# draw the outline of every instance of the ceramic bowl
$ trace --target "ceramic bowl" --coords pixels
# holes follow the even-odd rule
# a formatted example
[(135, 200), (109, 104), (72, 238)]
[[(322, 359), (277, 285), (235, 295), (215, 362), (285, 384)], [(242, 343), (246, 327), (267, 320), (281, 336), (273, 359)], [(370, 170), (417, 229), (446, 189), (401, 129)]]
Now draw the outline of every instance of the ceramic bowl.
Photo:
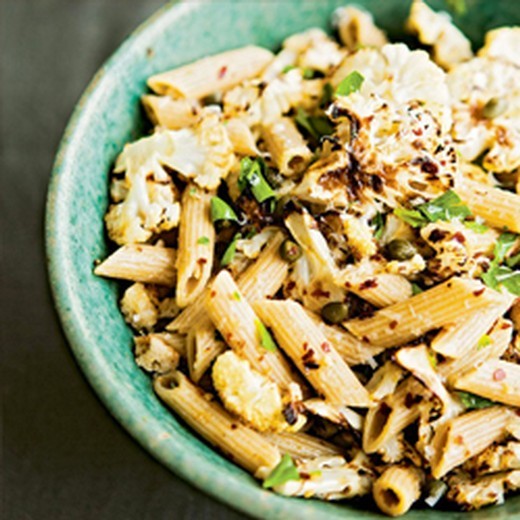
[[(141, 136), (143, 116), (139, 104), (139, 96), (146, 91), (145, 79), (154, 73), (187, 63), (203, 56), (252, 43), (276, 49), (286, 36), (313, 26), (329, 28), (330, 15), (344, 0), (302, 1), (298, 0), (242, 2), (221, 1), (167, 5), (131, 35), (95, 76), (76, 108), (62, 141), (53, 171), (48, 197), (46, 238), (50, 278), (58, 311), (67, 337), (80, 366), (95, 390), (118, 421), (155, 457), (177, 474), (214, 497), (249, 515), (261, 518), (293, 518), (314, 520), (318, 518), (369, 519), (382, 517), (373, 509), (308, 500), (284, 498), (263, 490), (254, 479), (213, 450), (174, 417), (153, 394), (149, 377), (135, 366), (131, 349), (131, 334), (118, 309), (117, 283), (92, 276), (93, 261), (107, 256), (107, 243), (102, 220), (108, 204), (108, 171), (125, 142)], [(520, 3), (512, 0), (468, 0), (469, 12), (456, 20), (477, 45), (486, 29), (509, 23), (520, 23)], [(377, 22), (393, 38), (399, 38), (411, 2), (405, 0), (355, 0), (374, 14)], [(407, 519), (479, 519), (520, 517), (520, 496), (504, 506), (470, 514), (413, 510)], [(443, 2), (432, 2), (433, 7), (443, 6)]]

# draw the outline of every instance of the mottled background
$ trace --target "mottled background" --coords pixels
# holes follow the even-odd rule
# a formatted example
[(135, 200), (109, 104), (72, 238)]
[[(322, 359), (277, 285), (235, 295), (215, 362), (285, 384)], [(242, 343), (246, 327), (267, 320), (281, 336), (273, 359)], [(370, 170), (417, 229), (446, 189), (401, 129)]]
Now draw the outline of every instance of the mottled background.
[(43, 237), (44, 208), (47, 185), (57, 145), (74, 105), (93, 74), (131, 31), (165, 2), (158, 0), (0, 0), (0, 385), (2, 389), (0, 432), (1, 445), (0, 476), (0, 516), (1, 520), (150, 519), (239, 519), (239, 515), (202, 494), (163, 468), (121, 429), (98, 400), (82, 376), (69, 351), (53, 308), (46, 277)]

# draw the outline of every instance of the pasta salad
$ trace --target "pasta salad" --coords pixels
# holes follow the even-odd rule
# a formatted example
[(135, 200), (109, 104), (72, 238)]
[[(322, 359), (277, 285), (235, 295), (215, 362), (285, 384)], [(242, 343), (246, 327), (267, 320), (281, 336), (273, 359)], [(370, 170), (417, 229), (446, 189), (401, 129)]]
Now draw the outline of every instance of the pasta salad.
[(421, 1), (414, 1), (405, 27), (416, 47), (390, 42), (368, 12), (349, 5), (333, 13), (334, 38), (316, 27), (286, 38), (278, 53), (253, 45), (221, 53), (151, 77), (142, 104), (154, 128), (150, 134), (125, 146), (112, 169), (109, 206), (105, 219), (108, 236), (117, 248), (93, 270), (97, 275), (122, 280), (121, 312), (135, 332), (135, 362), (152, 375), (156, 395), (200, 436), (262, 482), (263, 487), (284, 495), (337, 501), (371, 496), (381, 511), (393, 517), (406, 513), (414, 504), (468, 510), (503, 502), (505, 495), (520, 486), (520, 27), (499, 28), (486, 33), (485, 44), (475, 55), (468, 40), (446, 13), (436, 12)]

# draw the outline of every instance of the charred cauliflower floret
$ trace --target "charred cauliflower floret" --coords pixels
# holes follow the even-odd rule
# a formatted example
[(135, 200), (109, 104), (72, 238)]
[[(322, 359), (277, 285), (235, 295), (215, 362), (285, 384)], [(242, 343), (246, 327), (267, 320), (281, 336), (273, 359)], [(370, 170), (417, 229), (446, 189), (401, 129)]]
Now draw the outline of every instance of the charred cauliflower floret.
[(424, 51), (419, 50), (411, 51), (405, 44), (387, 44), (380, 49), (362, 49), (355, 53), (347, 56), (333, 76), (331, 82), (335, 87), (352, 72), (356, 71), (362, 75), (364, 79), (358, 94), (344, 99), (351, 110), (363, 117), (370, 116), (373, 110), (373, 104), (369, 101), (374, 95), (384, 100), (387, 104), (398, 107), (411, 101), (419, 101), (422, 106), (427, 109), (440, 124), (443, 131), (447, 131), (451, 125), (451, 115), (449, 107), (449, 93), (446, 83), (446, 76), (443, 70), (430, 60), (429, 55)]
[(429, 8), (428, 5), (421, 0), (415, 0), (412, 5), (410, 15), (407, 24), (407, 29), (412, 33), (417, 34), (418, 38), (421, 43), (432, 47), (434, 61), (445, 69), (449, 69), (453, 65), (471, 59), (473, 55), (470, 42), (458, 28), (453, 24), (449, 15), (444, 12), (436, 12)]
[(306, 419), (294, 410), (293, 404), (283, 394), (277, 384), (258, 372), (252, 369), (248, 361), (240, 358), (232, 351), (228, 351), (218, 357), (212, 369), (212, 377), (214, 386), (227, 410), (241, 418), (245, 423), (260, 431), (296, 431), (304, 425)]
[(352, 52), (364, 47), (383, 47), (388, 41), (384, 32), (375, 25), (372, 15), (368, 12), (357, 7), (351, 6), (337, 8), (333, 15), (333, 25), (337, 28), (341, 42)]
[(518, 50), (520, 47), (520, 27), (505, 27), (488, 31), (485, 38), (485, 44), (478, 53), (479, 56), (498, 59), (506, 61), (516, 66), (520, 66), (520, 56)]
[(120, 302), (121, 310), (127, 322), (136, 330), (151, 330), (155, 325), (159, 317), (158, 309), (155, 304), (155, 295), (147, 286), (141, 283), (134, 283), (126, 290)]
[(169, 334), (152, 334), (145, 336), (137, 336), (134, 338), (136, 363), (144, 369), (150, 372), (155, 372), (160, 374), (175, 370), (179, 364), (180, 355), (176, 349), (168, 339)]
[(486, 170), (500, 173), (513, 171), (520, 166), (520, 68), (504, 61), (483, 57), (458, 65), (448, 73), (448, 83), (452, 97), (454, 122), (452, 132), (458, 150), (464, 159), (470, 162), (483, 155), (483, 165)]

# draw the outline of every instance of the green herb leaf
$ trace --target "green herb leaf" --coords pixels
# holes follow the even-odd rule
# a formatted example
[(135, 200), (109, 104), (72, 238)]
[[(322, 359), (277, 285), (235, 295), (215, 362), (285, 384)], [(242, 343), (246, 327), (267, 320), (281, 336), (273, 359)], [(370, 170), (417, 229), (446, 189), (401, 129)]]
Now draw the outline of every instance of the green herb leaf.
[(473, 394), (459, 391), (460, 392), (456, 392), (462, 403), (467, 409), (480, 409), (490, 407), (495, 405), (495, 403), (489, 400)]
[(412, 283), (412, 295), (416, 295), (421, 293), (425, 291), (418, 285), (416, 283)]
[(222, 256), (220, 264), (224, 267), (228, 265), (232, 262), (234, 258), (236, 253), (236, 248), (237, 242), (241, 237), (241, 233), (236, 233), (231, 242)]
[(281, 70), (282, 74), (284, 74), (290, 71), (291, 70), (295, 69), (297, 67), (294, 65), (287, 65)]
[(358, 91), (361, 87), (364, 81), (364, 76), (357, 71), (352, 71), (348, 76), (343, 79), (337, 87), (335, 92), (336, 96), (347, 96), (354, 92)]
[(450, 9), (458, 15), (461, 16), (467, 13), (467, 9), (468, 11), (466, 0), (446, 0), (446, 3)]
[(507, 253), (517, 240), (518, 236), (512, 233), (502, 233), (499, 237), (495, 245), (494, 252), (494, 260), (497, 264), (503, 262), (504, 259)]
[(430, 222), (435, 222), (441, 220), (447, 220), (458, 219), (463, 220), (471, 215), (469, 208), (465, 205), (457, 194), (454, 191), (450, 190), (439, 197), (429, 202), (423, 204), (419, 206), (419, 210), (427, 217)]
[(241, 161), (240, 166), (240, 172), (238, 182), (238, 186), (242, 192), (248, 185), (257, 202), (261, 203), (270, 198), (275, 197), (275, 193), (267, 182), (264, 177), (265, 163), (259, 159), (252, 159), (248, 157), (244, 157)]
[(334, 94), (334, 90), (331, 84), (327, 82), (324, 86), (323, 89), (322, 96), (320, 101), (320, 105), (321, 107), (328, 106), (332, 101)]
[(302, 73), (302, 77), (305, 79), (313, 79), (315, 75), (315, 71), (314, 70), (309, 68), (305, 68)]
[(520, 267), (520, 253), (516, 255), (507, 259), (506, 262), (507, 265), (512, 268)]
[(492, 341), (489, 335), (485, 334), (483, 335), (482, 335), (477, 344), (477, 349), (481, 349), (492, 344)]
[(502, 286), (508, 290), (508, 291), (516, 296), (520, 296), (520, 271), (514, 271), (510, 268), (506, 266), (501, 266), (496, 269), (495, 278), (499, 286)]
[(296, 123), (315, 139), (319, 141), (322, 136), (326, 135), (330, 135), (334, 132), (334, 128), (326, 116), (310, 116), (303, 108), (299, 107), (295, 119)]
[(372, 219), (372, 223), (375, 227), (374, 233), (374, 237), (376, 240), (380, 240), (382, 236), (384, 231), (385, 221), (384, 216), (382, 213), (378, 212), (374, 218)]
[[(494, 258), (491, 263), (489, 269), (481, 275), (481, 278), (487, 286), (497, 290), (502, 286), (511, 293), (520, 297), (520, 271), (514, 271), (510, 266), (500, 265), (504, 260), (507, 253), (517, 240), (518, 236), (511, 233), (502, 233), (498, 239), (494, 249)], [(512, 261), (513, 266), (516, 265), (515, 261)], [(517, 257), (513, 257), (515, 260)]]
[(210, 239), (204, 235), (197, 240), (197, 244), (202, 245), (209, 245), (210, 243)]
[(300, 475), (292, 459), (288, 454), (284, 454), (278, 465), (276, 466), (265, 480), (263, 484), (263, 488), (270, 488), (281, 485), (289, 481), (300, 480)]
[(238, 222), (238, 218), (235, 212), (225, 201), (220, 198), (215, 196), (211, 200), (211, 219), (213, 223), (223, 220), (232, 221)]
[(420, 211), (416, 210), (410, 210), (403, 208), (396, 208), (393, 213), (399, 218), (411, 226), (415, 228), (423, 226), (429, 223), (428, 219), (424, 217)]
[(234, 291), (232, 295), (233, 297), (233, 299), (237, 300), (235, 301), (240, 301), (241, 299), (241, 297), (238, 291)]
[(277, 350), (277, 347), (271, 335), (265, 326), (260, 320), (256, 319), (255, 323), (260, 340), (262, 347), (269, 351), (273, 352)]
[(484, 224), (480, 223), (476, 221), (465, 221), (464, 224), (467, 228), (477, 233), (482, 234), (488, 231), (489, 227)]

